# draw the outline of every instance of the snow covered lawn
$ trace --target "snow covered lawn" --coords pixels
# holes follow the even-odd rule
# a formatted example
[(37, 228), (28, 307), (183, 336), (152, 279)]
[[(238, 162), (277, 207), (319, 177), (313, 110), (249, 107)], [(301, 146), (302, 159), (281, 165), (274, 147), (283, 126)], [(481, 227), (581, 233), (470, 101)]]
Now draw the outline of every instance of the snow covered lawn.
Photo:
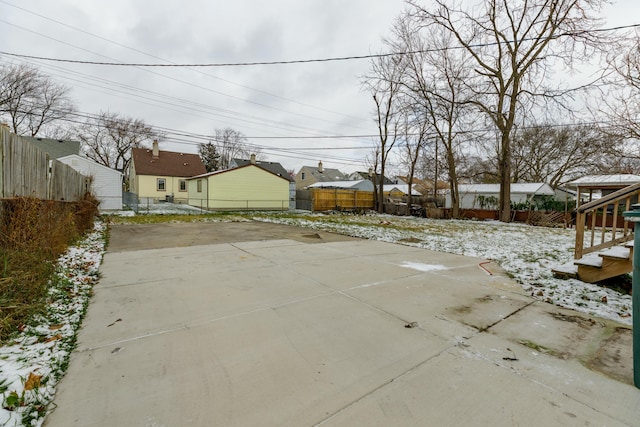
[(0, 412), (0, 426), (39, 426), (43, 423), (48, 404), (52, 401), (58, 382), (66, 370), (70, 354), (75, 346), (77, 331), (85, 314), (93, 286), (99, 279), (98, 271), (105, 248), (105, 224), (97, 222), (92, 232), (58, 259), (56, 276), (50, 283), (49, 295), (51, 302), (45, 315), (36, 319), (29, 325), (24, 326), (19, 334), (10, 344), (0, 348), (0, 390), (2, 401)]
[(631, 325), (631, 297), (610, 289), (572, 279), (562, 280), (554, 278), (551, 272), (552, 267), (572, 261), (575, 238), (575, 229), (535, 227), (523, 224), (507, 224), (495, 221), (484, 222), (465, 220), (438, 220), (373, 214), (369, 215), (279, 214), (255, 214), (252, 218), (262, 221), (274, 222), (339, 233), (357, 237), (409, 245), (433, 250), (494, 260), (532, 296), (541, 300), (561, 306)]

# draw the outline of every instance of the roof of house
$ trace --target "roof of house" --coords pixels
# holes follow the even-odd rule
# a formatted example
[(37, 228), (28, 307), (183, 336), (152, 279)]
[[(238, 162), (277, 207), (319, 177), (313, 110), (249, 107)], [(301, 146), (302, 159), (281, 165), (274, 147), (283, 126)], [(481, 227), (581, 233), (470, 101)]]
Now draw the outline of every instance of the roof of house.
[[(381, 178), (381, 174), (375, 173), (375, 174), (363, 171), (358, 171), (351, 175), (358, 175), (363, 179), (369, 180), (373, 182), (375, 181), (377, 183), (379, 182)], [(387, 185), (395, 183), (388, 176), (384, 176), (383, 185)]]
[(80, 154), (80, 141), (75, 141), (54, 139), (34, 137), (22, 137), (23, 139), (28, 141), (33, 145), (49, 154), (50, 158), (56, 159), (62, 157), (73, 154)]
[(304, 169), (310, 173), (316, 180), (318, 182), (346, 181), (346, 176), (342, 172), (337, 169), (326, 168), (322, 168), (322, 172), (317, 166), (303, 166), (300, 170)]
[[(420, 179), (414, 176), (412, 186), (419, 188), (421, 187), (423, 191), (426, 190), (433, 190), (433, 181), (428, 179)], [(449, 188), (449, 184), (444, 181), (438, 180), (438, 190), (445, 190)], [(408, 176), (404, 176), (398, 175), (397, 180), (402, 182), (408, 184), (409, 178)]]
[[(409, 193), (409, 188), (408, 184), (390, 184), (386, 185), (383, 185), (383, 192), (390, 192), (394, 190), (394, 189), (399, 192), (401, 192), (406, 195)], [(412, 196), (420, 196), (423, 194), (416, 190), (414, 186), (412, 186), (411, 192)]]
[(60, 161), (71, 166), (71, 160), (76, 159), (81, 161), (94, 167), (120, 175), (123, 175), (123, 173), (117, 170), (101, 164), (94, 161), (94, 160), (81, 156), (77, 154), (73, 154), (57, 158)]
[[(553, 189), (546, 183), (511, 183), (510, 190), (511, 194), (523, 194), (546, 195), (554, 195), (555, 193)], [(499, 193), (500, 189), (500, 184), (464, 184), (458, 186), (459, 193)]]
[[(290, 182), (294, 182), (295, 181), (291, 176), (281, 164), (276, 162), (262, 161), (256, 161), (255, 165), (272, 173), (278, 176), (280, 176), (286, 179)], [(234, 167), (240, 167), (245, 166), (251, 164), (251, 160), (241, 159), (232, 159), (232, 165), (237, 165)]]
[(154, 159), (152, 153), (152, 149), (140, 148), (132, 148), (132, 160), (135, 166), (136, 175), (166, 176), (179, 177), (190, 177), (206, 173), (206, 169), (200, 157), (196, 154), (191, 154), (160, 150), (158, 157)]
[(348, 189), (357, 189), (365, 191), (373, 191), (373, 184), (369, 180), (365, 180), (351, 181), (345, 180), (343, 181), (318, 182), (308, 186), (307, 188), (325, 188)]
[(591, 175), (583, 177), (568, 183), (566, 185), (573, 187), (623, 187), (634, 184), (640, 183), (640, 176), (631, 174), (615, 174), (613, 175)]
[(278, 174), (254, 164), (249, 163), (249, 164), (244, 165), (226, 169), (215, 171), (194, 176), (190, 177), (190, 179), (194, 179), (207, 178), (211, 176), (217, 175), (225, 173), (232, 172), (236, 170), (245, 168), (250, 167), (256, 167), (259, 169), (283, 179), (289, 181), (290, 177), (287, 173), (285, 177), (284, 175)]

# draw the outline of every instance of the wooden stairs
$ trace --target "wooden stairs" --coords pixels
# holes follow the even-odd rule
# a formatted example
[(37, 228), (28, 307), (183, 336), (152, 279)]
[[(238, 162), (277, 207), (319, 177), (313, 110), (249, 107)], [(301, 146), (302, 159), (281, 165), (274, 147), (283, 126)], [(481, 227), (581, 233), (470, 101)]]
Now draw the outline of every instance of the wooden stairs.
[(556, 267), (552, 269), (554, 276), (564, 278), (575, 278), (588, 283), (594, 283), (631, 272), (633, 268), (632, 264), (633, 256), (633, 225), (629, 222), (620, 217), (623, 211), (629, 211), (632, 201), (635, 202), (640, 194), (640, 184), (635, 184), (624, 188), (592, 202), (579, 206), (576, 210), (576, 242), (573, 263)]
[(552, 269), (554, 276), (561, 278), (575, 278), (588, 283), (594, 283), (631, 272), (633, 268), (632, 262), (633, 258), (633, 240), (622, 245), (612, 247), (606, 250), (596, 253), (591, 253), (577, 260), (572, 263), (556, 267)]

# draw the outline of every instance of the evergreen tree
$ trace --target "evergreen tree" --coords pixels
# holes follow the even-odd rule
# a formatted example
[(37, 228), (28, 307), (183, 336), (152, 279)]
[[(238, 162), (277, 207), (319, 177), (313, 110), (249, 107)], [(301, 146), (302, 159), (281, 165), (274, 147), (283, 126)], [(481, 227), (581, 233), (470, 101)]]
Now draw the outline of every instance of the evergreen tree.
[(220, 161), (220, 154), (219, 154), (216, 146), (211, 142), (207, 142), (209, 143), (199, 145), (199, 154), (206, 168), (207, 172), (212, 172), (220, 169), (221, 166)]

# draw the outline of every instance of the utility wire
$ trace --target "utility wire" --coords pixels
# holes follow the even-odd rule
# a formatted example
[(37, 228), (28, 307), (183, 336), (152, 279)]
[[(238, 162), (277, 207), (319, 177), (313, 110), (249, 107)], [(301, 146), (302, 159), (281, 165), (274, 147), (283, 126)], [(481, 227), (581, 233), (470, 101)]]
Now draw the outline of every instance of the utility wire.
[[(171, 61), (163, 58), (130, 46), (118, 42), (71, 25), (11, 3), (4, 0), (0, 0), (0, 2), (22, 11), (65, 27), (118, 46), (155, 59), (169, 63), (174, 63)], [(232, 81), (210, 74), (198, 71), (200, 74), (240, 87), (247, 89), (279, 99), (321, 111), (361, 121), (367, 121), (368, 119), (353, 116), (327, 109), (298, 101), (259, 89)]]
[[(308, 119), (331, 124), (336, 124), (335, 122), (293, 111), (287, 110), (225, 93), (188, 81), (173, 77), (133, 65), (130, 66), (134, 68), (138, 68), (142, 71), (178, 82), (179, 83), (212, 93), (230, 98), (245, 103), (247, 103), (272, 110), (281, 112)], [(51, 40), (73, 48), (115, 61), (118, 60), (55, 38), (7, 21), (0, 19), (0, 22), (22, 30)], [(12, 57), (35, 60), (62, 63), (68, 63), (71, 61), (63, 60), (59, 60), (51, 61), (45, 58), (27, 55), (17, 55), (0, 51), (0, 55), (6, 55)], [(96, 64), (114, 64), (127, 65), (126, 63), (120, 62), (96, 62)], [(180, 64), (159, 64), (165, 66), (177, 67)]]
[[(8, 56), (46, 61), (91, 65), (130, 67), (184, 68), (234, 67), (284, 65), (331, 62), (382, 58), (443, 51), (454, 49), (462, 49), (465, 47), (459, 46), (451, 47), (427, 49), (399, 52), (321, 58), (293, 60), (214, 63), (131, 63), (78, 60), (30, 55), (13, 53), (5, 51), (0, 51), (0, 53)], [(636, 28), (640, 28), (640, 24), (629, 25), (598, 29), (562, 33), (551, 37), (553, 39), (570, 36), (578, 36), (598, 32), (605, 32)], [(504, 42), (496, 42), (477, 44), (468, 46), (473, 48), (488, 47), (510, 42), (509, 40)], [(520, 41), (536, 40), (539, 38), (526, 38)], [(16, 26), (16, 25), (9, 23), (7, 24)], [(0, 20), (0, 22), (8, 22)]]

